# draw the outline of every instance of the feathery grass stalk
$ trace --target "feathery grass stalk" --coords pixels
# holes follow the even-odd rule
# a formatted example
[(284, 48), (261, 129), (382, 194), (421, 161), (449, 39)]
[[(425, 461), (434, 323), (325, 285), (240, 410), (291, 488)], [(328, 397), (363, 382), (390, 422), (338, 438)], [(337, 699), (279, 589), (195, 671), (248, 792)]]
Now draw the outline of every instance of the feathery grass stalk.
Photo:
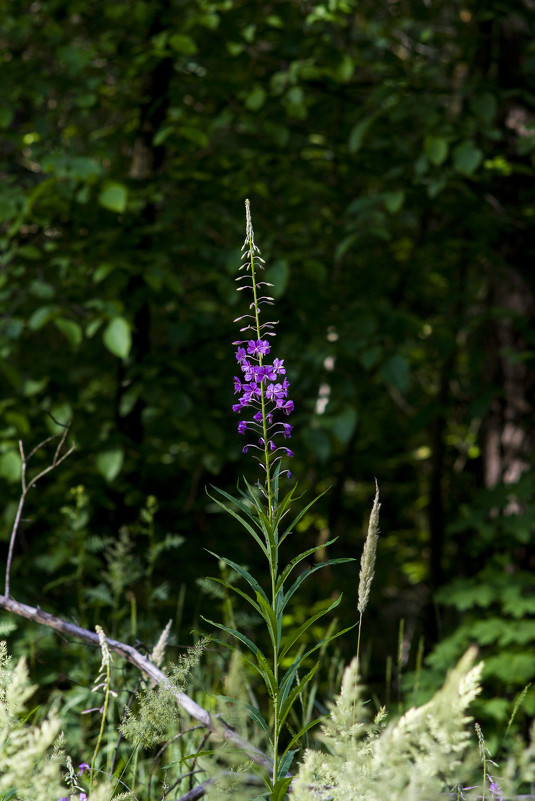
[(98, 754), (103, 738), (110, 696), (116, 694), (111, 688), (111, 669), (112, 657), (107, 644), (105, 634), (101, 626), (96, 625), (95, 629), (97, 633), (101, 650), (102, 658), (99, 674), (92, 689), (93, 693), (103, 688), (104, 692), (104, 703), (101, 709), (101, 724), (91, 762), (90, 771), (90, 793), (93, 787), (95, 771), (95, 765)]
[(357, 608), (359, 613), (357, 648), (356, 656), (359, 660), (362, 621), (363, 614), (368, 603), (372, 581), (373, 581), (377, 546), (379, 531), (379, 512), (381, 505), (379, 502), (379, 490), (376, 480), (376, 492), (370, 516), (367, 535), (361, 557), (361, 564), (359, 577), (358, 602)]

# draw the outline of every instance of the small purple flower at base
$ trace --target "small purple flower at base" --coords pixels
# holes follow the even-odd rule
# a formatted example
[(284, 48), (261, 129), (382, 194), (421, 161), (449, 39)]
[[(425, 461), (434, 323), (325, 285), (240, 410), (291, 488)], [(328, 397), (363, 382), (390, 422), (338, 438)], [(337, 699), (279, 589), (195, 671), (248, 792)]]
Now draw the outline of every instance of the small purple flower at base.
[(293, 426), (289, 424), (285, 423), (282, 424), (283, 428), (283, 436), (286, 438), (290, 438), (291, 434), (292, 429), (293, 431)]
[(280, 405), (277, 402), (277, 407), (281, 409), (287, 415), (289, 415), (294, 409), (294, 402), (290, 400)]
[(79, 775), (83, 775), (83, 774), (86, 770), (90, 770), (90, 765), (87, 763), (83, 762), (79, 764), (79, 772), (78, 770)]
[(237, 361), (241, 363), (245, 360), (247, 359), (247, 354), (244, 348), (240, 347), (239, 347), (236, 353), (236, 357)]
[(245, 433), (245, 432), (247, 429), (247, 422), (245, 421), (240, 421), (238, 425), (238, 432), (241, 434)]
[(242, 390), (242, 383), (240, 379), (236, 377), (234, 377), (234, 390), (235, 394), (241, 392)]
[(285, 368), (284, 367), (284, 360), (280, 360), (276, 358), (275, 358), (273, 362), (273, 370), (277, 372), (275, 373), (281, 374), (285, 374), (286, 372)]
[(490, 785), (490, 789), (492, 796), (495, 801), (503, 801), (502, 791), (497, 782), (491, 781)]
[(248, 448), (249, 446), (247, 445), (243, 447), (242, 451), (245, 455), (248, 451)]

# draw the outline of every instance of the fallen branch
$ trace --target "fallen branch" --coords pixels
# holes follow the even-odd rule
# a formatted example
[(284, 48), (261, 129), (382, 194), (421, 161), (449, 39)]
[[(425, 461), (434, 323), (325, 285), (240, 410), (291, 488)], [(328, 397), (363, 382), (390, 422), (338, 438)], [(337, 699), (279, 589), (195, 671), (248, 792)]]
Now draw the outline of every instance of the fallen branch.
[[(214, 718), (184, 692), (174, 690), (173, 693), (179, 706), (192, 717), (200, 722), (216, 737), (231, 742), (237, 747), (246, 751), (251, 760), (271, 770), (272, 762), (264, 753), (241, 738), (237, 733), (221, 720)], [(48, 627), (64, 635), (75, 638), (95, 647), (99, 647), (98, 634), (52, 615), (40, 609), (23, 604), (5, 595), (0, 595), (0, 608)], [(110, 638), (106, 638), (109, 649), (132, 664), (153, 681), (158, 684), (168, 685), (169, 680), (165, 673), (132, 646)]]

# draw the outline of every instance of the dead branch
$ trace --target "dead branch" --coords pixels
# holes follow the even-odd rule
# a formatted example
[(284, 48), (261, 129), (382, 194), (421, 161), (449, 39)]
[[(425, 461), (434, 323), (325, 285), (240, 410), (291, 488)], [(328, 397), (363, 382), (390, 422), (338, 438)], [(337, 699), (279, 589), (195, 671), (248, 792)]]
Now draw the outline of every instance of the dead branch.
[[(10, 538), (6, 567), (5, 580), (5, 596), (10, 597), (10, 573), (15, 543), (26, 497), (29, 491), (41, 478), (61, 464), (75, 449), (75, 444), (62, 454), (62, 450), (70, 428), (70, 424), (63, 425), (64, 429), (62, 435), (53, 435), (40, 442), (26, 457), (22, 440), (19, 441), (19, 448), (21, 456), (21, 482), (22, 490)], [(50, 464), (36, 475), (28, 483), (27, 478), (27, 469), (30, 459), (40, 450), (59, 436), (60, 440)]]
[[(271, 770), (273, 764), (264, 753), (244, 740), (224, 722), (214, 718), (184, 692), (174, 690), (173, 693), (179, 706), (192, 717), (200, 722), (216, 737), (231, 742), (237, 747), (246, 751), (251, 760)], [(98, 634), (52, 615), (39, 608), (35, 608), (18, 602), (6, 595), (0, 595), (0, 608), (53, 629), (64, 635), (75, 638), (95, 647), (99, 647)], [(153, 681), (158, 684), (168, 685), (168, 676), (132, 646), (114, 639), (106, 638), (109, 649), (132, 664)]]

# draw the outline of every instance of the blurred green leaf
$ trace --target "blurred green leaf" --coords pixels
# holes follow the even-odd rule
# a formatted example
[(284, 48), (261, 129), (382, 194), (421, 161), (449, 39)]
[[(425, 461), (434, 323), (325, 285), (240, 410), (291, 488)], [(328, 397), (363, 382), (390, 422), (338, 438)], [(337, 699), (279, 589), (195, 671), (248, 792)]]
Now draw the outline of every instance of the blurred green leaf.
[(465, 141), (456, 147), (453, 152), (453, 159), (455, 168), (464, 175), (471, 176), (481, 164), (483, 160), (483, 152), (470, 141)]
[(128, 197), (128, 190), (123, 184), (112, 182), (105, 183), (99, 195), (98, 199), (101, 206), (111, 211), (118, 213), (122, 213), (126, 210)]
[(132, 343), (131, 331), (128, 322), (122, 317), (116, 317), (109, 322), (103, 334), (103, 341), (107, 349), (116, 356), (123, 359), (129, 355)]
[(99, 473), (109, 482), (113, 481), (119, 474), (122, 468), (124, 460), (124, 453), (123, 448), (116, 448), (101, 452), (97, 456), (96, 463)]
[(448, 140), (443, 137), (431, 136), (426, 136), (424, 140), (424, 151), (426, 156), (430, 163), (436, 166), (443, 164), (447, 157), (449, 148), (448, 144)]

